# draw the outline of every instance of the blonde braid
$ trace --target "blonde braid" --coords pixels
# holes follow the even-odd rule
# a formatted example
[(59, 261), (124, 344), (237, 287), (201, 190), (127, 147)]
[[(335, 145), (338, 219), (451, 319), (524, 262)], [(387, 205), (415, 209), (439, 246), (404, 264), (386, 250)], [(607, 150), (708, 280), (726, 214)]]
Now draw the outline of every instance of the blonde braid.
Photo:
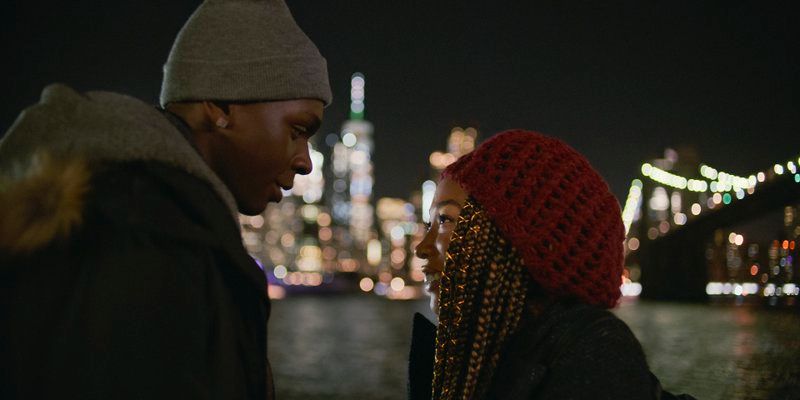
[(480, 205), (470, 197), (462, 210), (450, 243), (440, 288), (440, 302), (439, 325), (437, 333), (432, 395), (434, 399), (481, 399), (489, 388), (506, 340), (514, 333), (525, 307), (526, 290), (530, 278), (518, 253), (500, 234)]

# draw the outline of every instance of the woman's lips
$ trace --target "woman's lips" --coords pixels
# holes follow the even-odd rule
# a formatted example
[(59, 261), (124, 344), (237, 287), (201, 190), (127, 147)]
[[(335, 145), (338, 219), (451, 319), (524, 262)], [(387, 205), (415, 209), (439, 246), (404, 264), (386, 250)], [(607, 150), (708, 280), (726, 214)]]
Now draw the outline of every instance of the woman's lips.
[(438, 290), (439, 288), (441, 275), (437, 273), (437, 274), (428, 275), (427, 273), (425, 276), (425, 288), (428, 293), (438, 294)]

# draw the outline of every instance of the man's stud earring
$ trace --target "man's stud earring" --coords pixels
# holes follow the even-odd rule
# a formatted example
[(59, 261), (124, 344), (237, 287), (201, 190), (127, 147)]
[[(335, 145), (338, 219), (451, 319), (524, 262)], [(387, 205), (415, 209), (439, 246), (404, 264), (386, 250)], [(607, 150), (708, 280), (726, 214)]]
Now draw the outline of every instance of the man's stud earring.
[(221, 128), (226, 128), (228, 124), (228, 120), (223, 117), (219, 117), (216, 122), (216, 126), (220, 127)]

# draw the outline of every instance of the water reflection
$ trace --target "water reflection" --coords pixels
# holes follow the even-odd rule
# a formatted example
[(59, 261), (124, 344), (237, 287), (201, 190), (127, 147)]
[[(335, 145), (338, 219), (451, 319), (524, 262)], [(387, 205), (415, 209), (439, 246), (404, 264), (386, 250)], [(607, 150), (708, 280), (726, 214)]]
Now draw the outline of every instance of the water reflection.
[[(800, 398), (800, 315), (772, 310), (702, 305), (650, 303), (623, 304), (615, 313), (626, 321), (642, 343), (650, 364), (666, 389), (676, 392), (687, 392), (702, 399)], [(274, 302), (270, 330), (270, 357), (274, 370), (278, 397), (282, 399), (405, 399), (406, 367), (412, 312), (422, 312), (431, 318), (426, 300), (406, 301), (390, 301), (372, 296), (293, 297)]]

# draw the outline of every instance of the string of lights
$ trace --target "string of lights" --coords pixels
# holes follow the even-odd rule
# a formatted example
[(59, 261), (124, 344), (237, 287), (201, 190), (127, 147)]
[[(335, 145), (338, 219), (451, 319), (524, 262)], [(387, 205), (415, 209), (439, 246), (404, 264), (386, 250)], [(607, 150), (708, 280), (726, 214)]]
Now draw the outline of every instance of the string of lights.
[[(747, 178), (723, 171), (718, 170), (705, 164), (700, 164), (700, 175), (710, 181), (685, 177), (654, 166), (649, 163), (644, 163), (641, 167), (642, 176), (656, 182), (674, 189), (703, 193), (711, 192), (712, 196), (709, 200), (709, 205), (730, 204), (734, 196), (740, 200), (744, 198), (746, 194), (753, 194), (757, 184), (766, 182), (768, 176), (780, 176), (786, 173), (795, 174), (794, 181), (800, 184), (800, 174), (798, 173), (799, 157), (796, 163), (792, 160), (784, 164), (775, 163), (772, 169), (773, 174), (761, 171), (751, 175)], [(633, 220), (634, 210), (640, 206), (639, 199), (641, 195), (642, 181), (636, 178), (631, 184), (623, 212), (623, 219), (627, 233)], [(692, 211), (693, 215), (698, 215), (697, 208), (693, 207)], [(713, 209), (714, 205), (707, 208)]]

